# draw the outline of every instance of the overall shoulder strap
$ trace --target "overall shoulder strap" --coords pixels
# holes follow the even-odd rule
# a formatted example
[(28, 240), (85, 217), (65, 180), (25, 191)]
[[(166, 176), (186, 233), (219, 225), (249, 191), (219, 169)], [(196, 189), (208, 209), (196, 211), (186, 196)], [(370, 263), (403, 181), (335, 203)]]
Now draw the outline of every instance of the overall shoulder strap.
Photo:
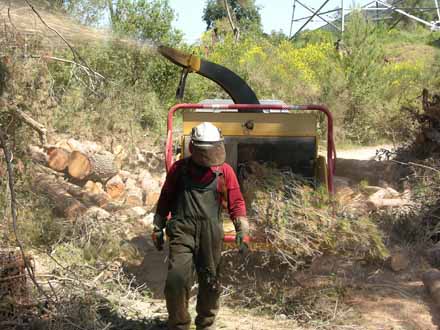
[(184, 157), (182, 166), (180, 170), (180, 174), (186, 176), (188, 174), (188, 170), (190, 162), (190, 158), (188, 157), (189, 158), (185, 158)]
[(224, 209), (228, 209), (228, 192), (225, 175), (224, 174), (223, 167), (217, 167), (216, 171), (215, 172), (218, 179), (219, 180), (220, 194), (222, 206)]
[(191, 179), (190, 181), (189, 174), (190, 158), (184, 158), (182, 164), (181, 168), (179, 170), (179, 179), (181, 187), (181, 189), (184, 189), (191, 184)]

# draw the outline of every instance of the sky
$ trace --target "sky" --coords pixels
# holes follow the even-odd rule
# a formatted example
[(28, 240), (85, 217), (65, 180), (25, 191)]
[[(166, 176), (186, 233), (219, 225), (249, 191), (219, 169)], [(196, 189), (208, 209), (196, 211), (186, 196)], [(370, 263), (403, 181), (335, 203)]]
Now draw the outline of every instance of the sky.
[[(202, 20), (203, 10), (207, 0), (170, 0), (171, 7), (175, 10), (177, 17), (174, 23), (174, 27), (184, 32), (185, 36), (185, 41), (192, 43), (197, 41), (200, 36), (206, 29), (206, 23)], [(263, 30), (268, 33), (272, 31), (282, 31), (289, 36), (293, 7), (293, 0), (256, 0), (256, 4), (261, 8), (260, 11), (262, 20)], [(299, 0), (304, 4), (309, 7), (316, 9), (322, 4), (324, 0)], [(294, 17), (299, 18), (310, 15), (308, 11), (297, 4)], [(341, 0), (330, 0), (323, 10), (331, 10), (341, 6)], [(345, 0), (345, 6), (349, 8), (356, 6), (358, 3), (362, 5), (371, 1), (369, 0), (357, 0), (356, 3), (351, 0)], [(324, 24), (321, 20), (317, 19), (308, 26), (308, 28), (315, 28)], [(293, 24), (293, 32), (299, 29), (305, 21)]]

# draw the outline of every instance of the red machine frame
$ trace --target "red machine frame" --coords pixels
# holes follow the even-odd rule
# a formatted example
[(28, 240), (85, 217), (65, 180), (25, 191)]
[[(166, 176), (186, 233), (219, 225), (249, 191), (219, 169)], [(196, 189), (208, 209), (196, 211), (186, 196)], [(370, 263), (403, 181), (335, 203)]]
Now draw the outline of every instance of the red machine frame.
[(291, 105), (269, 104), (189, 104), (177, 104), (170, 109), (168, 115), (166, 148), (165, 153), (166, 167), (167, 173), (173, 163), (173, 119), (174, 115), (178, 110), (193, 109), (203, 109), (226, 110), (234, 109), (247, 111), (264, 110), (282, 110), (295, 111), (302, 110), (319, 111), (325, 114), (327, 118), (327, 178), (328, 190), (332, 195), (334, 192), (334, 188), (333, 179), (335, 168), (336, 153), (333, 135), (333, 118), (331, 113), (327, 107), (322, 105), (316, 105), (312, 104), (308, 105)]
[[(334, 192), (333, 178), (335, 169), (336, 151), (333, 136), (333, 118), (331, 113), (327, 107), (322, 105), (300, 105), (258, 104), (260, 105), (252, 104), (177, 104), (170, 109), (168, 114), (167, 129), (167, 135), (165, 155), (166, 168), (167, 173), (173, 164), (173, 123), (174, 115), (178, 110), (193, 109), (209, 109), (222, 110), (233, 109), (249, 111), (262, 110), (286, 110), (293, 111), (304, 110), (319, 111), (325, 114), (327, 118), (327, 172), (328, 190), (332, 195)], [(232, 243), (235, 242), (235, 235), (224, 235), (224, 242)]]

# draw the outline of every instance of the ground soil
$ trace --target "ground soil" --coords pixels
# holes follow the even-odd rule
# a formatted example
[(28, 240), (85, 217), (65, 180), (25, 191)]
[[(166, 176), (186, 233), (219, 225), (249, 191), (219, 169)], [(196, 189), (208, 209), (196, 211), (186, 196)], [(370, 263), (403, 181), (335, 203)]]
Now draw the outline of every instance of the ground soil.
[[(420, 278), (423, 271), (429, 267), (424, 258), (414, 251), (408, 251), (411, 267), (401, 272), (394, 272), (384, 265), (367, 266), (351, 263), (338, 265), (336, 275), (346, 283), (346, 293), (343, 300), (334, 305), (334, 320), (323, 322), (300, 324), (292, 319), (288, 319), (283, 315), (276, 315), (255, 309), (238, 308), (226, 302), (222, 306), (218, 319), (218, 329), (236, 330), (247, 329), (251, 330), (278, 329), (308, 330), (313, 329), (406, 330), (431, 330), (440, 329), (440, 316), (436, 307), (426, 291)], [(143, 262), (135, 266), (127, 266), (125, 271), (136, 276), (138, 284), (146, 283), (149, 289), (153, 293), (155, 304), (162, 312), (166, 313), (163, 294), (163, 288), (167, 270), (167, 254), (166, 249), (161, 252), (156, 251), (147, 235), (141, 235), (133, 240), (144, 256)], [(306, 282), (313, 278), (326, 278), (326, 275), (302, 274)], [(190, 302), (191, 313), (195, 318), (195, 295)], [(332, 274), (328, 274), (329, 278), (335, 276), (333, 267)]]
[[(295, 319), (289, 319), (284, 315), (276, 315), (254, 309), (238, 308), (227, 303), (223, 304), (218, 319), (218, 328), (232, 330), (245, 329), (255, 330), (272, 329), (287, 329), (300, 330), (323, 329), (396, 330), (431, 330), (440, 329), (440, 316), (439, 311), (425, 289), (421, 280), (421, 275), (429, 266), (421, 254), (415, 251), (406, 251), (410, 260), (410, 267), (400, 272), (395, 272), (384, 265), (360, 265), (352, 263), (340, 266), (332, 267), (332, 274), (320, 274), (321, 277), (330, 276), (337, 276), (346, 284), (346, 292), (342, 301), (338, 301), (334, 307), (334, 318), (323, 322), (298, 323)], [(143, 261), (136, 266), (126, 266), (126, 272), (135, 275), (139, 284), (145, 283), (152, 292), (157, 305), (165, 312), (166, 311), (163, 298), (163, 289), (167, 268), (167, 256), (166, 249), (160, 253), (155, 250), (149, 238), (142, 234), (132, 241), (144, 256)], [(338, 156), (347, 158), (365, 160), (374, 158), (379, 148), (392, 149), (389, 145), (373, 147), (368, 147), (339, 151)], [(190, 303), (191, 314), (195, 317), (195, 296)], [(315, 274), (310, 273), (303, 275), (304, 281), (309, 281)], [(319, 264), (317, 268), (319, 274)]]
[[(364, 330), (431, 330), (440, 329), (440, 313), (425, 289), (421, 280), (421, 274), (430, 267), (419, 252), (395, 247), (395, 249), (408, 255), (410, 267), (400, 272), (395, 272), (385, 265), (367, 265), (354, 261), (346, 262), (331, 258), (322, 260), (309, 271), (298, 276), (306, 285), (316, 279), (322, 280), (338, 278), (344, 285), (346, 292), (341, 300), (334, 303), (334, 315), (332, 319), (323, 321), (298, 322), (283, 315), (277, 315), (257, 309), (244, 308), (224, 297), (218, 320), (218, 328), (228, 330), (247, 329), (251, 330), (278, 329), (306, 330), (317, 329), (337, 330), (341, 329)], [(166, 310), (163, 293), (167, 270), (167, 248), (160, 252), (156, 251), (148, 234), (142, 228), (138, 228), (137, 234), (131, 241), (143, 257), (138, 263), (125, 265), (125, 273), (135, 276), (138, 286), (145, 283), (152, 296), (152, 303), (159, 312), (166, 316)], [(372, 159), (380, 148), (391, 149), (390, 145), (376, 146), (339, 151), (339, 157), (348, 157), (354, 159)], [(190, 312), (195, 318), (196, 288), (190, 302)], [(164, 329), (164, 322), (150, 329)]]

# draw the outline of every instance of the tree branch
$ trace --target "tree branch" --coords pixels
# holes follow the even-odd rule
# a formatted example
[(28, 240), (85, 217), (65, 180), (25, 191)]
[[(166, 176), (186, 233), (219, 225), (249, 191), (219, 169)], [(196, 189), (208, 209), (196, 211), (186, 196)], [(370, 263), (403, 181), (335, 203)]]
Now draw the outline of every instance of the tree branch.
[(408, 162), (408, 163), (395, 160), (390, 160), (393, 162), (401, 165), (410, 166), (420, 167), (421, 168), (428, 169), (440, 174), (440, 170), (433, 167), (422, 164), (412, 162)]
[(240, 32), (238, 27), (234, 24), (230, 10), (228, 3), (228, 0), (224, 0), (224, 4), (226, 8), (229, 22), (230, 24), (235, 37), (235, 38), (236, 43), (239, 39), (239, 36)]
[(45, 127), (41, 124), (36, 121), (27, 114), (21, 110), (18, 109), (18, 107), (11, 107), (10, 110), (12, 111), (13, 115), (17, 117), (33, 129), (39, 134), (41, 146), (44, 147), (47, 145), (47, 131)]
[(91, 69), (89, 65), (87, 63), (73, 46), (55, 29), (47, 24), (45, 21), (36, 9), (29, 0), (25, 0), (25, 1), (32, 10), (37, 16), (40, 20), (48, 29), (52, 31), (60, 37), (69, 48), (73, 54), (74, 58), (81, 62), (83, 67), (85, 68), (96, 76), (102, 79), (105, 79), (102, 75), (98, 73)]
[(14, 185), (14, 172), (12, 162), (12, 154), (9, 149), (7, 142), (6, 135), (0, 127), (0, 146), (3, 150), (6, 163), (7, 167), (8, 177), (8, 184), (10, 192), (11, 197), (10, 202), (12, 221), (14, 235), (18, 246), (20, 250), (23, 261), (30, 278), (35, 286), (41, 294), (45, 296), (48, 301), (53, 301), (44, 291), (35, 279), (35, 275), (33, 270), (26, 257), (23, 244), (19, 238), (17, 226), (17, 203), (15, 190)]
[(8, 18), (10, 23), (14, 30), (16, 30), (16, 27), (12, 20), (10, 12), (11, 2), (11, 0), (9, 2), (9, 3), (7, 11)]
[[(84, 70), (88, 75), (89, 73), (89, 68), (77, 62), (70, 60), (47, 55), (39, 56), (41, 55), (31, 55), (31, 58), (40, 59), (47, 59), (61, 62), (66, 63), (72, 64), (79, 67)], [(93, 72), (93, 73), (104, 80), (105, 80), (105, 77), (100, 74), (101, 73), (91, 71)]]
[(107, 0), (107, 5), (109, 9), (110, 17), (111, 21), (111, 25), (113, 28), (116, 20), (115, 11), (113, 7), (113, 3), (112, 0)]

